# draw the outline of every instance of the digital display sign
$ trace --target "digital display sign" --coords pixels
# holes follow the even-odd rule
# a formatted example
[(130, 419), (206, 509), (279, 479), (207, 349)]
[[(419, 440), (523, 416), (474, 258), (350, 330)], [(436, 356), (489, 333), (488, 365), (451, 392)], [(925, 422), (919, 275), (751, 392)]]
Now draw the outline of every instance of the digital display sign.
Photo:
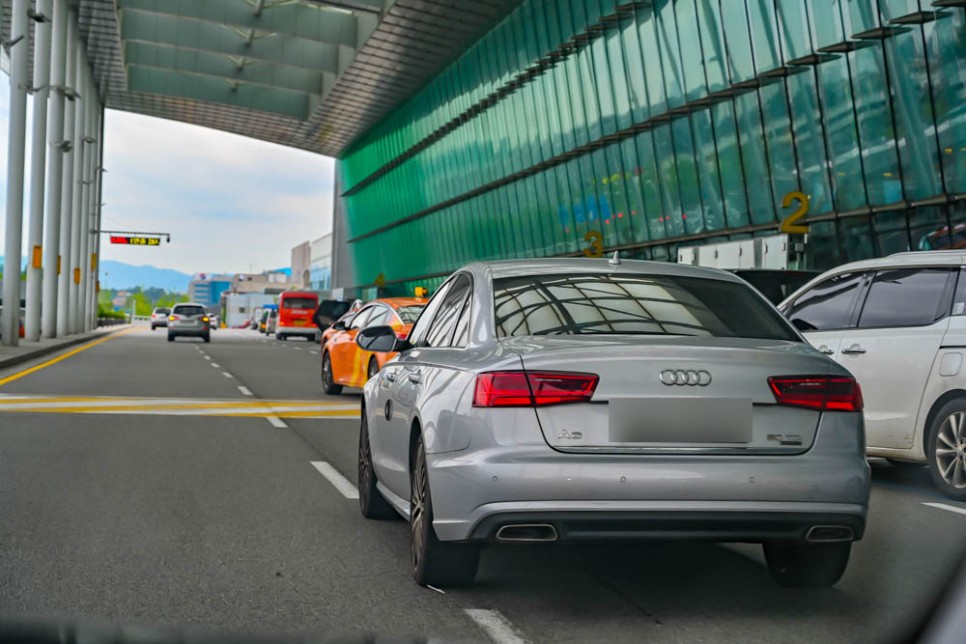
[(161, 242), (161, 237), (135, 236), (118, 236), (112, 235), (110, 238), (112, 244), (117, 244), (143, 246), (160, 246)]

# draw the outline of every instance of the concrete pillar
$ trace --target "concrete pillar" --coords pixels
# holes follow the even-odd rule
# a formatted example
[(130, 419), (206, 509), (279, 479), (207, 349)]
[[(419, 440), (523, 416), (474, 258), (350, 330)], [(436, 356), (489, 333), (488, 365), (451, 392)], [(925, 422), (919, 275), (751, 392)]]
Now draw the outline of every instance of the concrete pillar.
[(3, 309), (0, 318), (0, 329), (3, 345), (16, 346), (19, 342), (19, 314), (21, 294), (20, 273), (22, 247), (26, 111), (26, 99), (29, 39), (27, 11), (29, 7), (29, 0), (13, 0), (11, 13), (10, 84), (10, 98), (5, 237), (4, 258), (4, 270), (2, 286)]
[[(72, 199), (73, 191), (73, 160), (76, 155), (74, 129), (74, 116), (79, 101), (75, 98), (64, 103), (64, 132), (63, 139), (65, 146), (70, 146), (69, 152), (63, 155), (62, 185), (60, 207), (60, 229), (59, 252), (57, 263), (58, 279), (56, 321), (56, 335), (61, 336), (69, 334), (69, 299), (71, 276)], [(73, 11), (68, 10), (66, 20), (67, 24), (65, 80), (65, 86), (68, 92), (76, 91), (76, 67), (80, 49), (78, 39), (76, 16)]]
[(46, 237), (43, 252), (43, 303), (41, 315), (42, 335), (47, 338), (54, 338), (57, 334), (58, 259), (59, 255), (61, 219), (61, 195), (65, 154), (62, 149), (64, 137), (64, 89), (66, 82), (67, 38), (67, 11), (66, 0), (53, 0), (53, 25), (50, 81), (52, 92), (50, 96), (47, 126), (49, 147), (47, 164)]
[(36, 10), (45, 20), (34, 25), (33, 104), (30, 210), (28, 230), (28, 244), (25, 325), (25, 338), (30, 341), (38, 341), (41, 336), (43, 232), (44, 221), (45, 169), (47, 146), (47, 119), (50, 72), (52, 0), (36, 0)]
[(96, 114), (99, 110), (90, 68), (86, 72), (85, 96), (86, 97), (84, 151), (82, 170), (82, 199), (81, 276), (79, 309), (80, 321), (79, 328), (85, 332), (90, 330), (90, 298), (91, 288), (90, 281), (92, 258), (92, 220), (93, 206), (92, 202), (94, 174), (94, 163), (96, 143)]
[[(105, 112), (103, 104), (99, 104), (95, 131), (97, 132), (97, 143), (95, 147), (92, 192), (92, 228), (97, 231), (101, 231), (101, 214), (104, 136), (104, 122)], [(97, 327), (97, 321), (99, 290), (99, 272), (101, 236), (99, 232), (92, 235), (92, 264), (90, 280), (91, 284), (90, 307), (89, 317), (92, 329)]]
[(89, 98), (86, 94), (85, 76), (86, 60), (79, 38), (76, 43), (77, 53), (75, 63), (75, 84), (77, 91), (83, 93), (81, 98), (75, 102), (74, 119), (74, 144), (72, 166), (71, 229), (70, 238), (70, 248), (68, 306), (68, 332), (74, 334), (80, 331), (80, 317), (79, 306), (81, 267), (81, 246), (82, 228), (81, 187), (84, 153), (84, 127)]

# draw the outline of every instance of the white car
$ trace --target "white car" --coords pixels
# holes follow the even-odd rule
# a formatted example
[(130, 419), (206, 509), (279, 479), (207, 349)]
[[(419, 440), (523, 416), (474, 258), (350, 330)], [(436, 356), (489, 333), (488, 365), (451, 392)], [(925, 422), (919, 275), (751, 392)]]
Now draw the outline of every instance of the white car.
[(949, 497), (966, 501), (966, 369), (963, 364), (966, 353), (966, 251), (905, 252), (883, 258), (848, 264), (829, 271), (808, 283), (778, 306), (814, 346), (847, 368), (858, 379), (863, 391), (868, 456), (885, 457), (895, 463), (928, 463), (936, 486)]

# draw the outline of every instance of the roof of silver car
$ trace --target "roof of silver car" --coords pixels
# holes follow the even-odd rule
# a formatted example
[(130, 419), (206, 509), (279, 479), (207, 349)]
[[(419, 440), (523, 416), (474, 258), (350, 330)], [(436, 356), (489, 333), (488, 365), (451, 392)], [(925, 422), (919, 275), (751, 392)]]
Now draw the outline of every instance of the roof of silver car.
[(486, 274), (492, 279), (538, 274), (583, 273), (634, 274), (666, 275), (692, 277), (698, 277), (736, 282), (743, 281), (730, 273), (715, 269), (665, 262), (634, 260), (620, 260), (619, 264), (612, 264), (610, 259), (564, 258), (509, 260), (476, 263), (468, 265), (462, 269)]

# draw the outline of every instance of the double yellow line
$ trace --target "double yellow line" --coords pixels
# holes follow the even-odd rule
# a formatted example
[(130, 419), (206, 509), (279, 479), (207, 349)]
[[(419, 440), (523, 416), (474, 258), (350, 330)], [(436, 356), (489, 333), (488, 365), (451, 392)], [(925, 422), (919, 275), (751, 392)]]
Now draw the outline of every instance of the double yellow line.
[(102, 338), (84, 344), (76, 348), (47, 361), (29, 368), (0, 379), (0, 387), (43, 369), (58, 363), (68, 358), (108, 341), (136, 330), (135, 328), (130, 328), (125, 330), (109, 334)]

